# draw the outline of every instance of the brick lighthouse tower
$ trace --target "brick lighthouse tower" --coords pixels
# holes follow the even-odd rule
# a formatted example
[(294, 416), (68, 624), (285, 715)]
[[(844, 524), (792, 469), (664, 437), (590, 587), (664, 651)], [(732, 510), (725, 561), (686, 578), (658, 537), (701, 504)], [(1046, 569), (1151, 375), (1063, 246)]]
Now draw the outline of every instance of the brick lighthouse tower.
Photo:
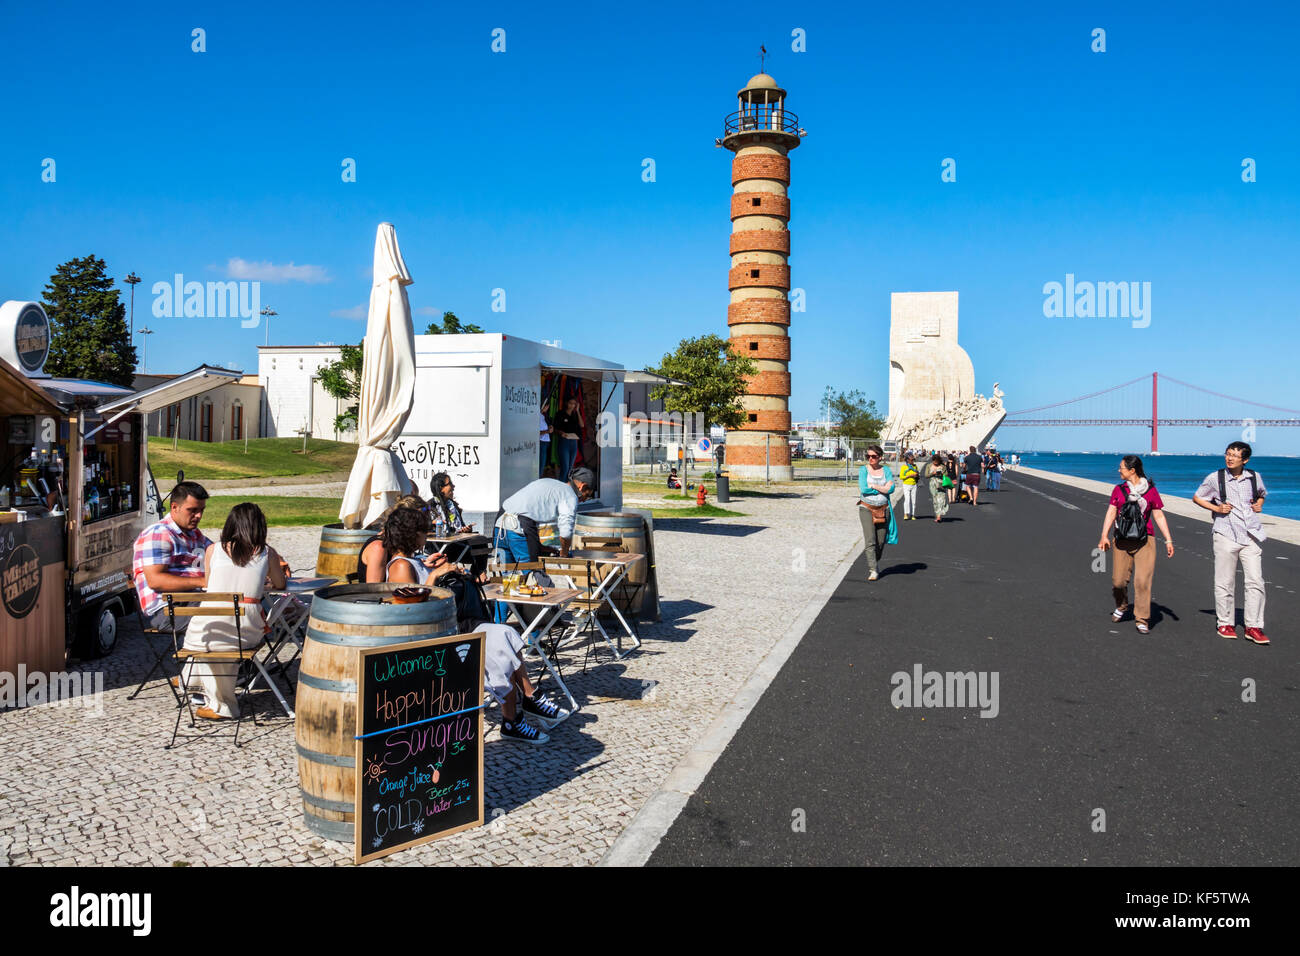
[(742, 400), (747, 419), (738, 430), (728, 432), (725, 459), (728, 472), (735, 477), (792, 480), (789, 449), (790, 341), (789, 198), (790, 166), (788, 152), (798, 146), (804, 133), (795, 115), (784, 108), (785, 91), (765, 72), (752, 77), (738, 95), (740, 109), (725, 119), (725, 135), (717, 144), (733, 151), (730, 254), (728, 323), (732, 349), (755, 360), (758, 370)]

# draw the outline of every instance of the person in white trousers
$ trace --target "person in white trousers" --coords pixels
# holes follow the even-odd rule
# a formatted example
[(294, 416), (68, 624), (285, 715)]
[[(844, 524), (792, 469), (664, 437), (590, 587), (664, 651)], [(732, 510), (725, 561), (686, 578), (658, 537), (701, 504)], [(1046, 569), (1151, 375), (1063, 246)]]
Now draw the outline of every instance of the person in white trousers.
[(1265, 597), (1261, 546), (1266, 537), (1260, 517), (1267, 492), (1262, 477), (1244, 466), (1252, 454), (1250, 444), (1235, 440), (1225, 450), (1225, 468), (1208, 475), (1198, 488), (1192, 501), (1213, 513), (1213, 543), (1215, 559), (1215, 601), (1218, 635), (1230, 639), (1236, 639), (1235, 604), (1236, 571), (1239, 560), (1245, 577), (1245, 638), (1254, 643), (1264, 645), (1271, 643), (1264, 632)]

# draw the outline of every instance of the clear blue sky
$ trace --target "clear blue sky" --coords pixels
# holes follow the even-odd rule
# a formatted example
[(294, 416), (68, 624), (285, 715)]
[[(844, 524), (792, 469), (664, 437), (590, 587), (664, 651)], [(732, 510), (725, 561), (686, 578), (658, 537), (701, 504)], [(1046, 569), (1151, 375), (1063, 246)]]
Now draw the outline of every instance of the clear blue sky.
[[(1300, 19), (1293, 4), (971, 4), (798, 4), (698, 5), (367, 5), (325, 4), (6, 4), (0, 31), (8, 39), (0, 102), (6, 144), (0, 155), (0, 298), (37, 298), (58, 262), (94, 252), (116, 277), (138, 272), (136, 321), (158, 330), (148, 345), (150, 371), (181, 371), (203, 362), (253, 369), (265, 333), (232, 320), (154, 319), (149, 286), (178, 272), (195, 281), (225, 278), (231, 260), (307, 267), (312, 281), (263, 282), (262, 302), (276, 308), (272, 344), (358, 341), (364, 313), (376, 223), (392, 220), (414, 278), (412, 305), (640, 367), (655, 361), (685, 336), (725, 331), (730, 154), (712, 145), (741, 85), (758, 67), (758, 45), (809, 135), (792, 155), (792, 273), (809, 306), (793, 323), (793, 414), (813, 418), (824, 387), (858, 388), (887, 405), (889, 292), (959, 290), (961, 339), (986, 394), (999, 379), (1013, 410), (1065, 399), (1153, 371), (1288, 408), (1300, 408), (1295, 363), (1300, 341), (1300, 100), (1293, 45)], [(1151, 325), (1139, 330), (1124, 318), (1044, 318), (1042, 285), (1070, 273), (1082, 280), (1151, 282)], [(1144, 448), (1143, 431), (1021, 430), (1001, 434), (1003, 444), (1090, 449)], [(1260, 430), (1259, 452), (1300, 454), (1300, 429)], [(1210, 436), (1203, 430), (1166, 430), (1166, 451), (1197, 451)], [(340, 181), (343, 158), (357, 160), (357, 183)], [(957, 182), (940, 182), (943, 158), (957, 160)], [(191, 52), (193, 27), (206, 30), (207, 53)], [(1258, 182), (1241, 182), (1244, 157), (1256, 159)], [(506, 29), (506, 53), (491, 52), (491, 30)], [(56, 160), (57, 182), (41, 182), (43, 158)], [(507, 312), (490, 311), (495, 287), (506, 289)], [(1106, 53), (1090, 51), (1095, 27), (1106, 29)], [(806, 53), (790, 50), (793, 29), (806, 31)], [(645, 157), (656, 160), (656, 182), (641, 181)]]

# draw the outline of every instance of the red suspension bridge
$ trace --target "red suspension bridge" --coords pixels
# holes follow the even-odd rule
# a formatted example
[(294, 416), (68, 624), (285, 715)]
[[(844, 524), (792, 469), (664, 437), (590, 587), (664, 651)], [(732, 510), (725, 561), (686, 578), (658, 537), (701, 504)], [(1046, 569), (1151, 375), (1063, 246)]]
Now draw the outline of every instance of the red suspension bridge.
[[(1053, 404), (1009, 412), (999, 427), (1028, 426), (1139, 426), (1151, 429), (1151, 452), (1158, 452), (1158, 436), (1160, 427), (1213, 427), (1218, 426), (1249, 427), (1300, 427), (1300, 411), (1227, 395), (1154, 372), (1122, 384)], [(1212, 399), (1213, 415), (1206, 415), (1207, 396)], [(1149, 382), (1150, 414), (1145, 413), (1146, 393)], [(1265, 416), (1281, 412), (1292, 417)], [(1165, 390), (1163, 397), (1160, 390), (1163, 382)], [(1140, 406), (1140, 418), (1134, 414)]]

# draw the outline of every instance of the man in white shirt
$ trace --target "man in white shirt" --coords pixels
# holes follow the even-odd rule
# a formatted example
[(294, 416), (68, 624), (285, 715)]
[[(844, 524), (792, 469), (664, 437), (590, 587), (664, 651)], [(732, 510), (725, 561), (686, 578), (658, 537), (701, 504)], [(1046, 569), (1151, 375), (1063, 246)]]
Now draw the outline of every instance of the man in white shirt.
[(1218, 635), (1231, 639), (1237, 638), (1235, 622), (1235, 582), (1237, 565), (1240, 560), (1245, 580), (1245, 637), (1254, 643), (1266, 645), (1270, 643), (1263, 630), (1265, 599), (1261, 544), (1267, 537), (1259, 517), (1267, 493), (1261, 475), (1244, 467), (1253, 452), (1246, 442), (1234, 441), (1225, 450), (1225, 468), (1208, 475), (1198, 488), (1193, 498), (1193, 502), (1213, 513), (1213, 543), (1215, 563), (1215, 599)]
[(595, 477), (589, 469), (581, 467), (572, 470), (568, 483), (548, 478), (536, 479), (505, 500), (494, 532), (494, 547), (504, 555), (504, 561), (536, 562), (540, 555), (539, 524), (555, 522), (560, 540), (560, 554), (567, 557), (575, 524), (578, 502), (591, 500), (595, 495)]

